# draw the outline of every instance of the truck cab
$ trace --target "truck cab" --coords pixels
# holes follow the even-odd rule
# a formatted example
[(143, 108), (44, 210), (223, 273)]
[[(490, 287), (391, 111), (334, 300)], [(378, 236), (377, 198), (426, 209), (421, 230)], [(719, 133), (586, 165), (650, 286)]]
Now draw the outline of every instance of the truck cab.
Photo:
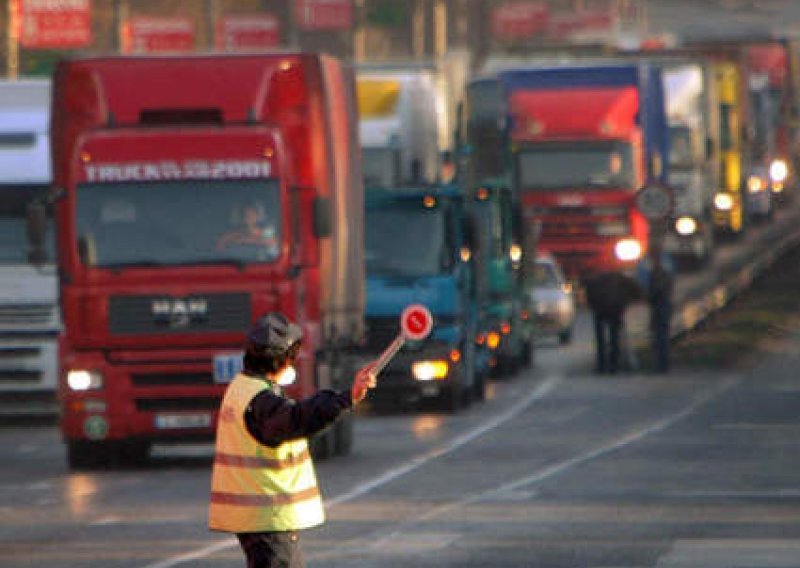
[[(321, 388), (349, 385), (354, 363), (340, 355), (345, 348), (358, 344), (363, 333), (363, 198), (357, 142), (353, 78), (336, 59), (310, 54), (269, 54), (265, 55), (85, 58), (59, 63), (54, 80), (52, 143), (58, 226), (58, 259), (65, 328), (59, 346), (61, 426), (71, 467), (84, 467), (122, 457), (142, 459), (152, 443), (212, 439), (225, 386), (240, 369), (245, 330), (264, 313), (278, 310), (301, 325), (305, 338), (297, 364), (298, 380), (286, 392), (301, 399)], [(345, 420), (315, 441), (321, 453), (347, 453), (352, 442), (352, 425)]]
[(435, 187), (404, 187), (388, 189), (369, 188), (366, 193), (365, 248), (367, 281), (367, 338), (364, 350), (368, 354), (378, 354), (399, 334), (398, 318), (407, 305), (417, 303), (427, 306), (434, 318), (433, 332), (427, 340), (406, 345), (382, 373), (373, 396), (379, 401), (434, 400), (449, 411), (457, 411), (472, 400), (484, 398), (485, 367), (475, 342), (478, 326), (474, 259), (476, 242), (475, 231), (469, 219), (463, 197), (455, 186)]
[(0, 359), (0, 417), (25, 416), (52, 416), (56, 414), (57, 356), (57, 340), (61, 327), (56, 270), (54, 265), (56, 240), (52, 208), (48, 206), (45, 212), (43, 242), (49, 261), (35, 267), (29, 265), (26, 238), (26, 218), (29, 205), (46, 196), (53, 182), (49, 147), (49, 130), (51, 83), (47, 80), (0, 81), (0, 282)]
[(526, 218), (541, 223), (540, 248), (555, 255), (571, 280), (602, 270), (631, 270), (647, 249), (650, 229), (648, 222), (634, 205), (636, 192), (648, 182), (666, 183), (668, 141), (660, 69), (645, 64), (625, 65), (596, 64), (591, 66), (574, 66), (531, 68), (504, 71), (500, 75), (508, 105), (513, 187), (520, 196)]

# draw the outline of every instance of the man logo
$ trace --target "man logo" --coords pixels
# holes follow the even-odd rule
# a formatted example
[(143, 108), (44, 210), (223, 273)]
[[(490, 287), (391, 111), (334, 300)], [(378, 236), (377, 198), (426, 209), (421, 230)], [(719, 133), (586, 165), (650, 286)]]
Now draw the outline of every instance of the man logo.
[(207, 300), (200, 298), (170, 298), (153, 300), (151, 306), (151, 311), (157, 324), (165, 325), (171, 328), (184, 328), (189, 327), (192, 323), (196, 323), (206, 319), (208, 312), (208, 304)]

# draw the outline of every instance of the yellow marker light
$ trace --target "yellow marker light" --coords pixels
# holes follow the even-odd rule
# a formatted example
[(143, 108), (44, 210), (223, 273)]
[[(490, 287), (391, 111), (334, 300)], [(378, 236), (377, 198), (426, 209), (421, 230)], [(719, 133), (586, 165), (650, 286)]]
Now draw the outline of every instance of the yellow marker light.
[(501, 332), (504, 336), (509, 334), (511, 330), (511, 326), (509, 323), (505, 322), (501, 324)]
[(758, 176), (752, 175), (748, 178), (747, 185), (748, 191), (751, 193), (758, 193), (763, 191), (766, 187), (766, 182)]
[(774, 193), (781, 193), (784, 189), (784, 184), (780, 182), (774, 182), (772, 189)]
[(474, 342), (478, 345), (483, 345), (486, 341), (486, 334), (482, 333), (479, 333), (476, 337)]
[(263, 153), (264, 157), (270, 158), (273, 157), (274, 153), (274, 152), (273, 148), (269, 147), (266, 147)]
[(449, 366), (446, 360), (425, 360), (413, 363), (412, 368), (412, 374), (416, 380), (421, 381), (440, 380), (446, 378), (448, 373)]
[(464, 262), (468, 262), (471, 258), (471, 250), (467, 247), (461, 247), (460, 252), (460, 257), (463, 263)]
[(734, 205), (734, 201), (732, 196), (726, 193), (717, 193), (714, 198), (714, 204), (715, 208), (721, 211), (730, 211)]
[(489, 195), (489, 190), (485, 188), (479, 188), (477, 191), (476, 195), (477, 199), (483, 201), (488, 199)]
[(102, 388), (103, 384), (103, 378), (101, 374), (93, 371), (83, 370), (70, 370), (67, 374), (66, 382), (70, 389), (74, 391), (84, 391)]
[(522, 247), (518, 244), (512, 244), (509, 251), (509, 255), (512, 262), (517, 263), (521, 261), (522, 255)]
[(641, 257), (642, 251), (642, 246), (636, 239), (630, 238), (624, 239), (617, 242), (614, 249), (615, 255), (618, 260), (625, 262), (637, 261)]
[(91, 161), (92, 158), (90, 153), (85, 151), (80, 153), (80, 158), (83, 163), (87, 163)]
[(427, 208), (432, 208), (436, 206), (436, 198), (430, 195), (424, 197), (423, 201), (423, 205)]
[(677, 219), (675, 223), (675, 229), (678, 234), (683, 236), (687, 236), (695, 234), (697, 230), (697, 224), (696, 220), (691, 217), (684, 216)]
[(788, 176), (788, 165), (785, 160), (777, 159), (772, 162), (770, 166), (770, 177), (773, 182), (778, 183), (784, 183)]
[(501, 336), (498, 332), (492, 331), (487, 334), (486, 341), (489, 348), (493, 350), (498, 348), (501, 340)]
[(450, 360), (454, 363), (458, 363), (461, 359), (461, 352), (457, 349), (452, 349), (449, 355), (450, 356)]

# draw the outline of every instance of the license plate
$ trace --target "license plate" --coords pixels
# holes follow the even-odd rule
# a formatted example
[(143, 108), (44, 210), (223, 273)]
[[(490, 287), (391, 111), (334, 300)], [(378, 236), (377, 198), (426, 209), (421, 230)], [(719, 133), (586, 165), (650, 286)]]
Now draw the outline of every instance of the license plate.
[(214, 356), (214, 382), (218, 384), (227, 384), (231, 382), (235, 376), (241, 372), (243, 363), (242, 362), (243, 353), (228, 353), (218, 354)]
[(155, 426), (159, 429), (203, 428), (211, 426), (211, 414), (160, 414), (155, 417)]

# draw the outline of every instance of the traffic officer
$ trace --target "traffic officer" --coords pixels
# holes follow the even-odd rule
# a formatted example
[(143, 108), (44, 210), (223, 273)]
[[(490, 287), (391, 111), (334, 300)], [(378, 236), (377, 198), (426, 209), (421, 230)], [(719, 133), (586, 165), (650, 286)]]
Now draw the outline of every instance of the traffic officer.
[(303, 401), (295, 401), (284, 396), (281, 386), (293, 382), (295, 375), (293, 364), (301, 345), (302, 335), (300, 327), (278, 313), (269, 313), (258, 321), (248, 332), (242, 372), (235, 377), (226, 390), (219, 413), (210, 502), (209, 529), (236, 534), (246, 557), (248, 568), (304, 567), (297, 531), (321, 524), (324, 520), (324, 511), (308, 446), (308, 437), (323, 429), (362, 400), (376, 381), (369, 364), (357, 372), (349, 392), (321, 391)]

